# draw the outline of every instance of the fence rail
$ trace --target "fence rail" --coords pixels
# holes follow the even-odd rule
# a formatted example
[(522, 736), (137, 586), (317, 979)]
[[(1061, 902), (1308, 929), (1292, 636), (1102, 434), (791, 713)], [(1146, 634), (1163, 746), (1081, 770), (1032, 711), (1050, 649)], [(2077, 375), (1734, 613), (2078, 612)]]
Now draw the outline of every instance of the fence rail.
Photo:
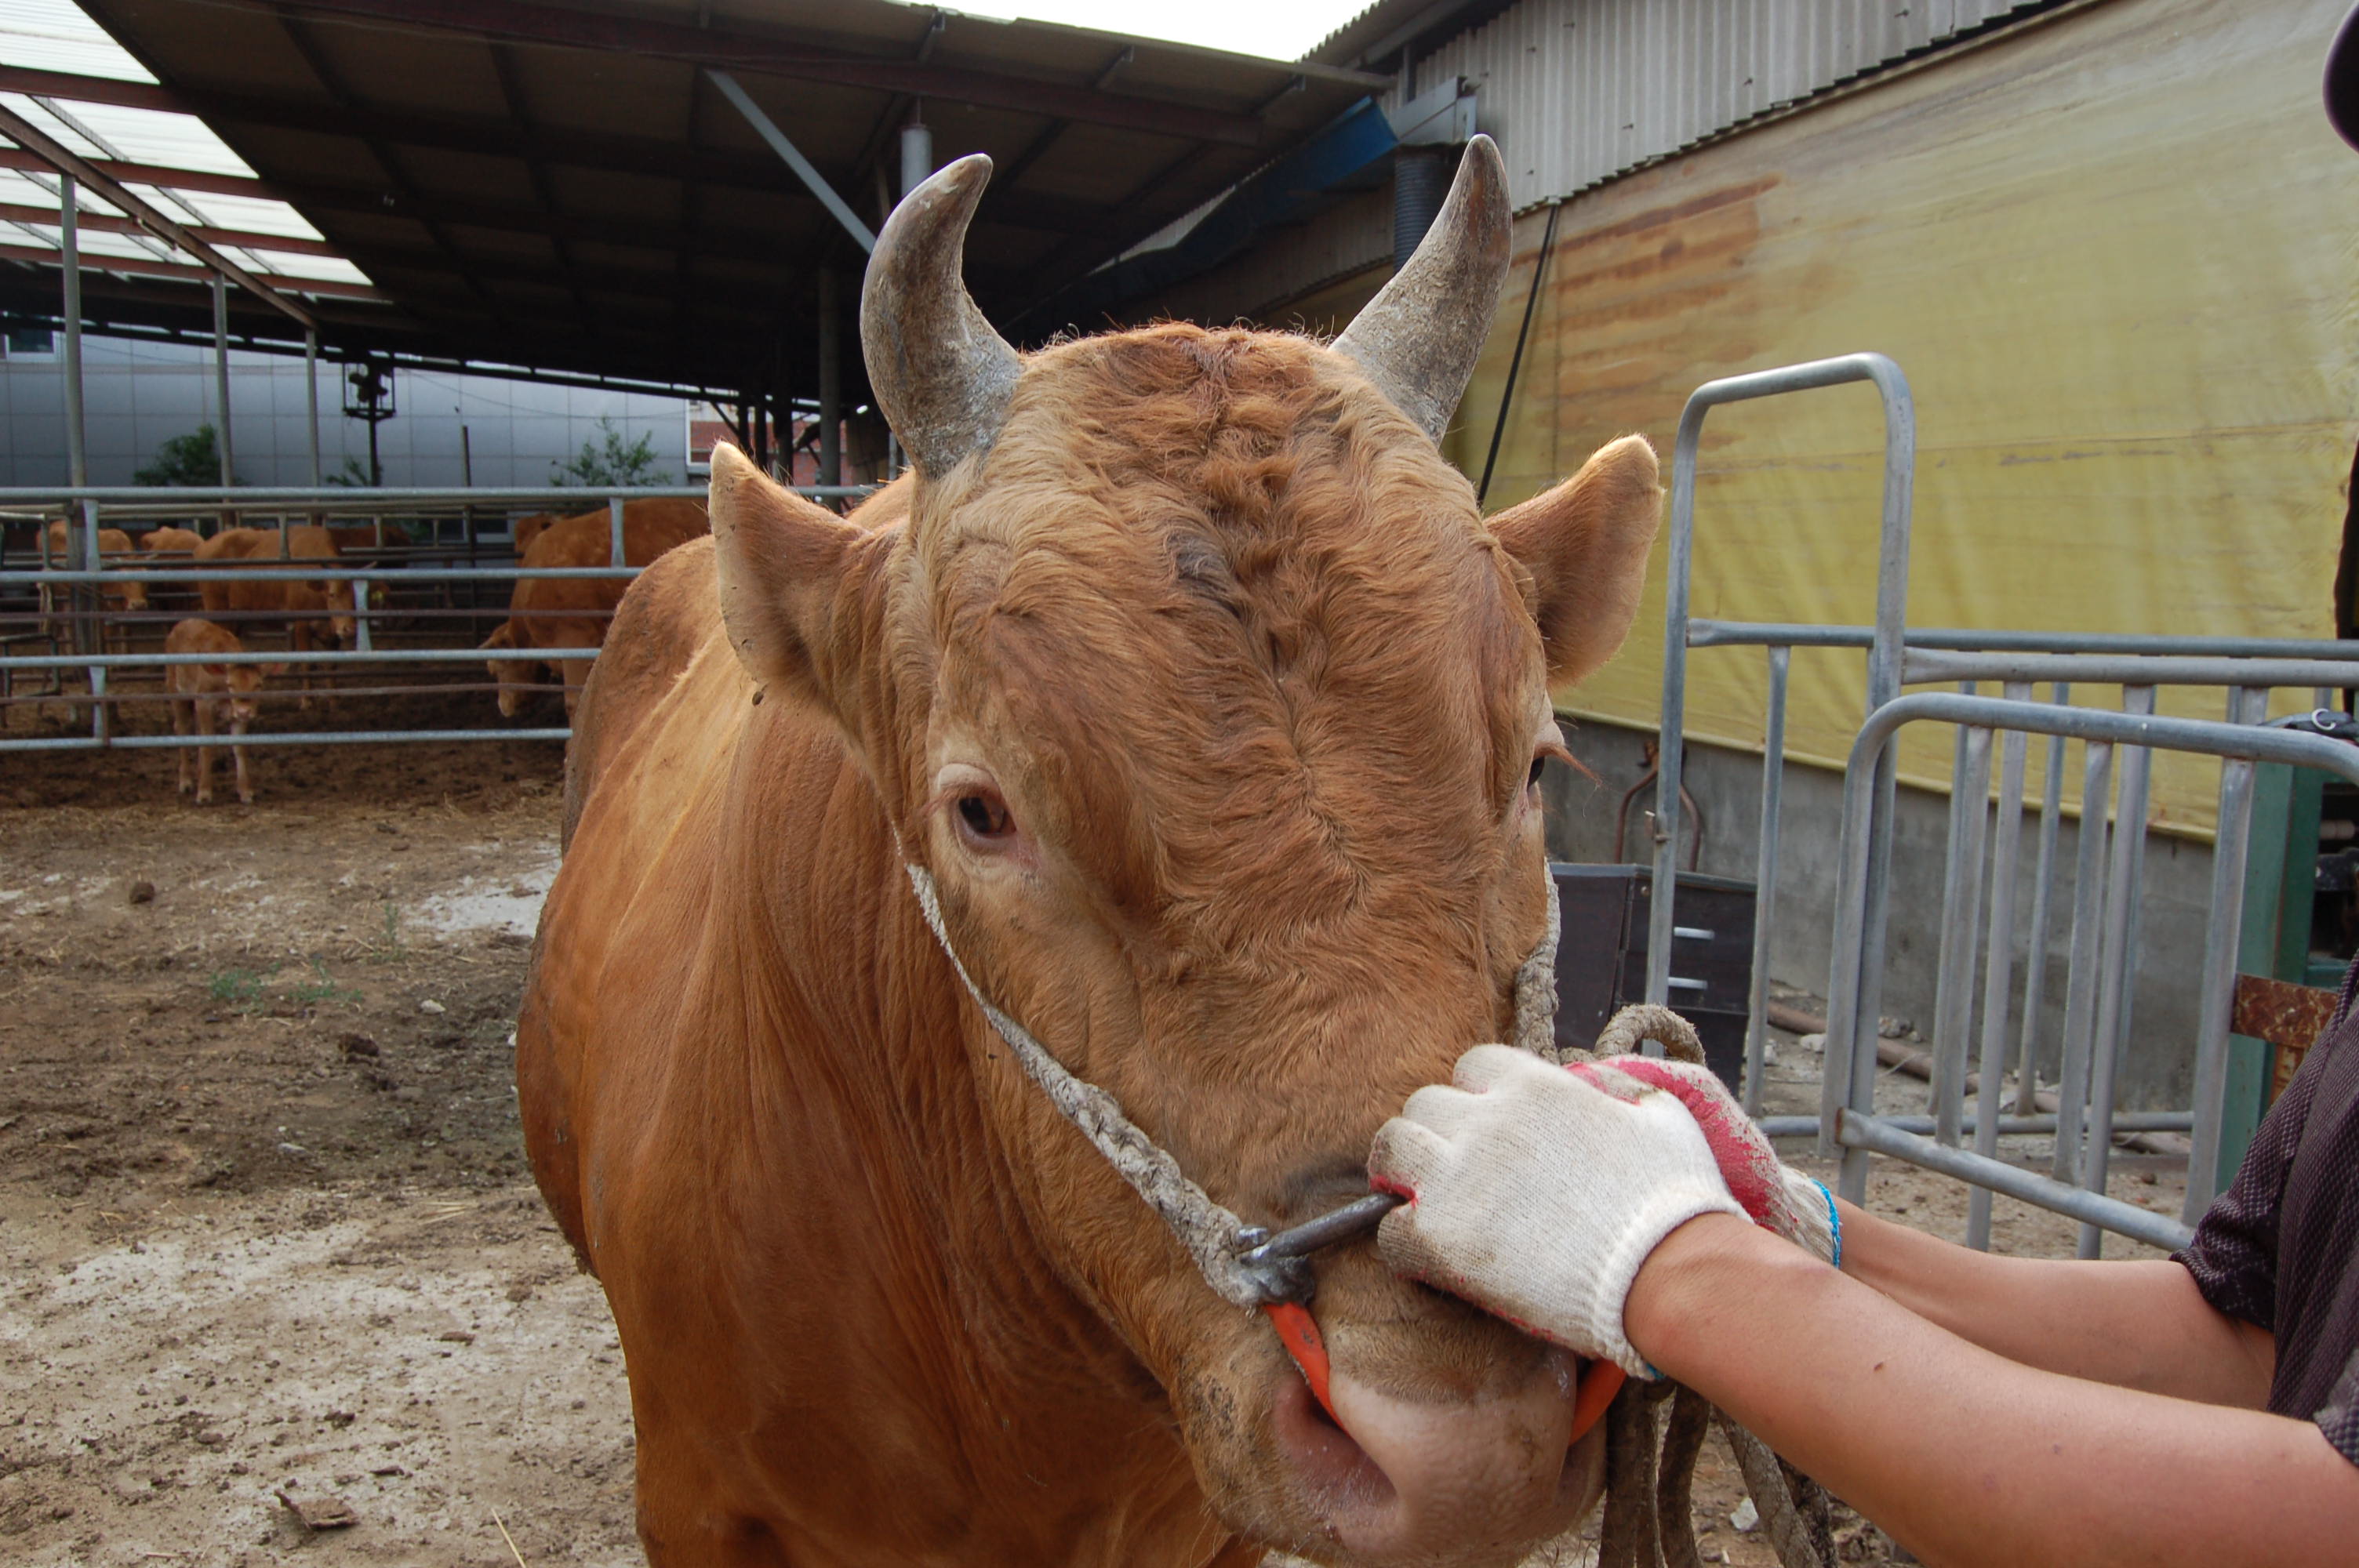
[[(625, 559), (626, 510), (634, 501), (704, 499), (703, 486), (604, 489), (535, 486), (493, 488), (190, 487), (82, 486), (0, 488), (0, 525), (34, 529), (33, 546), (0, 554), (0, 600), (23, 596), (0, 609), (0, 706), (59, 700), (90, 710), (87, 735), (0, 735), (0, 752), (141, 749), (182, 744), (180, 737), (115, 734), (111, 716), (129, 694), (108, 690), (109, 674), (165, 670), (176, 665), (288, 665), (323, 680), (364, 666), (426, 673), (437, 667), (483, 662), (569, 664), (595, 660), (594, 647), (482, 649), (470, 630), (465, 646), (376, 646), (380, 635), (416, 643), (510, 612), (484, 600), (484, 589), (545, 580), (626, 581), (641, 570)], [(132, 638), (157, 636), (178, 617), (150, 601), (136, 608), (122, 589), (192, 594), (205, 584), (290, 582), (352, 585), (352, 602), (318, 609), (222, 611), (205, 617), (245, 631), (258, 625), (331, 621), (353, 628), (349, 650), (254, 649), (236, 654), (176, 654), (132, 648)], [(299, 521), (376, 524), (380, 543), (326, 557), (281, 556), (209, 566), (188, 552), (100, 552), (99, 530), (106, 525), (196, 520), (202, 528), (274, 518), (283, 533)], [(596, 565), (535, 567), (498, 560), (515, 547), (508, 514), (534, 508), (575, 514), (603, 509), (608, 523), (605, 560)], [(254, 732), (247, 745), (389, 743), (470, 739), (566, 739), (568, 728)], [(875, 486), (794, 486), (821, 503), (859, 499)], [(384, 543), (403, 524), (430, 524), (434, 537), (423, 543)], [(63, 553), (52, 553), (49, 524), (66, 523)], [(64, 677), (78, 670), (87, 678), (69, 691)], [(459, 692), (458, 686), (428, 684), (416, 690)], [(18, 693), (24, 677), (34, 677), (30, 696)]]
[[(1762, 1116), (1769, 944), (1777, 891), (1784, 721), (1793, 648), (1859, 649), (1868, 654), (1868, 702), (1845, 771), (1821, 1113), (1764, 1120), (1778, 1135), (1815, 1134), (1822, 1154), (1842, 1156), (1843, 1195), (1863, 1202), (1871, 1156), (1895, 1157), (1969, 1184), (1968, 1243), (1988, 1246), (1991, 1194), (2003, 1193), (2082, 1220), (2081, 1252), (2094, 1257), (2105, 1230), (2176, 1247), (2214, 1195), (2256, 763), (2316, 767), (2359, 784), (2352, 721), (2328, 711), (2335, 692), (2359, 689), (2359, 645), (2345, 642), (1905, 626), (1914, 408), (1898, 366), (1868, 353), (1707, 384), (1689, 400), (1674, 455), (1647, 997), (1660, 1001), (1670, 989), (1688, 650), (1757, 646), (1767, 655), (1756, 940), (1743, 1089), (1747, 1111)], [(1863, 380), (1883, 393), (1886, 445), (1875, 627), (1691, 618), (1689, 610), (1700, 439), (1705, 415), (1720, 406)], [(2222, 759), (2219, 825), (2200, 980), (2193, 1102), (2189, 1111), (2120, 1113), (2114, 1102), (2136, 1000), (2150, 755), (2162, 749)], [(1951, 723), (1957, 730), (1935, 981), (1930, 1116), (1875, 1116), (1875, 1036), (1885, 971), (1897, 730), (1911, 722)], [(2038, 1114), (2038, 1067), (2068, 738), (2085, 747), (2055, 1112)], [(2193, 1134), (2186, 1206), (2179, 1222), (2104, 1195), (2114, 1133), (2157, 1125), (2158, 1117)], [(2027, 750), (2031, 736), (2049, 737), (2017, 1037), (2009, 1042)], [(2163, 686), (2223, 689), (2226, 711), (2219, 721), (2157, 716), (2155, 692)], [(1998, 1139), (2030, 1134), (2056, 1140), (2047, 1175), (1997, 1159)], [(2273, 727), (2264, 722), (2270, 690), (2307, 688), (2319, 711)], [(2073, 705), (2073, 686), (2122, 687), (2120, 710)], [(2012, 1116), (2001, 1112), (2001, 1082), (2013, 1054), (2017, 1080)], [(1974, 1106), (1964, 1103), (1969, 1044), (1980, 1064)], [(1960, 691), (1902, 694), (1901, 687), (1956, 683)]]

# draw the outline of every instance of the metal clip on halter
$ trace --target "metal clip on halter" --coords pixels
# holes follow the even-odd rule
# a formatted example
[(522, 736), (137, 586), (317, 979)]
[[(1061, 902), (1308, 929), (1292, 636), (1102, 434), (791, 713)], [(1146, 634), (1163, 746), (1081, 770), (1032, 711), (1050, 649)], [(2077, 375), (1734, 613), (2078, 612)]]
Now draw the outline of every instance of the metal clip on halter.
[(1308, 1259), (1314, 1252), (1372, 1232), (1386, 1214), (1405, 1201), (1396, 1194), (1373, 1193), (1297, 1226), (1274, 1234), (1260, 1227), (1249, 1227), (1239, 1232), (1238, 1242), (1246, 1249), (1238, 1259), (1239, 1266), (1255, 1279), (1271, 1303), (1308, 1304), (1315, 1292), (1315, 1278)]

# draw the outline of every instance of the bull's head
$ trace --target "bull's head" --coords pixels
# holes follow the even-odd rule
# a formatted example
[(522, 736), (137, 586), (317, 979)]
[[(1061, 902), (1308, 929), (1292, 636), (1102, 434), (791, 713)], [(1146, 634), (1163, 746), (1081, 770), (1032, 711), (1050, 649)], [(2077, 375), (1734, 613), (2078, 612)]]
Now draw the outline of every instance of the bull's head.
[(331, 631), (336, 643), (346, 649), (355, 646), (357, 623), (354, 583), (350, 579), (332, 579), (319, 583), (323, 602), (329, 613)]
[[(498, 687), (495, 699), (502, 717), (511, 719), (516, 717), (531, 696), (540, 668), (537, 660), (495, 656), (486, 661), (486, 668)], [(517, 624), (512, 620), (503, 622), (480, 645), (483, 650), (498, 654), (518, 648)]]
[[(716, 452), (712, 496), (730, 639), (757, 683), (829, 713), (868, 773), (907, 856), (932, 872), (951, 938), (982, 990), (1121, 1106), (1216, 1199), (1255, 1224), (1291, 1225), (1364, 1192), (1370, 1137), (1415, 1087), (1444, 1079), (1467, 1045), (1510, 1036), (1513, 974), (1547, 929), (1538, 763), (1563, 750), (1549, 692), (1609, 657), (1629, 627), (1660, 502), (1653, 452), (1636, 438), (1606, 447), (1570, 481), (1484, 524), (1470, 485), (1435, 449), (1491, 323), (1508, 251), (1508, 215), (1497, 153), (1479, 138), (1420, 252), (1338, 341), (1169, 324), (1016, 353), (991, 329), (961, 284), (962, 241), (990, 166), (970, 157), (913, 191), (880, 236), (863, 297), (863, 337), (876, 396), (919, 470), (913, 488), (848, 524), (776, 487), (732, 451)], [(1234, 1529), (1316, 1555), (1414, 1563), (1499, 1562), (1574, 1521), (1599, 1490), (1602, 1434), (1568, 1452), (1573, 1359), (1449, 1298), (1394, 1278), (1366, 1243), (1324, 1257), (1314, 1310), (1332, 1357), (1333, 1422), (1316, 1405), (1264, 1319), (1217, 1300), (1173, 1238), (969, 1014), (966, 1046), (1007, 1184), (1060, 1273), (1159, 1381), (1207, 1499)]]

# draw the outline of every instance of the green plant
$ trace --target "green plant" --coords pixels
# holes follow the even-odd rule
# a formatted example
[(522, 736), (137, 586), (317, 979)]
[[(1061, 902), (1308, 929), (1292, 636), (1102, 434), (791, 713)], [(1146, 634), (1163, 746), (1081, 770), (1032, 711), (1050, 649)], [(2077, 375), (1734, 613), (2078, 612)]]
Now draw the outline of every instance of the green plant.
[(310, 962), (316, 979), (300, 981), (289, 988), (288, 996), (293, 1002), (307, 1007), (328, 1001), (356, 1001), (363, 999), (360, 990), (340, 986), (335, 982), (320, 958), (314, 956)]
[(208, 979), (208, 994), (213, 1000), (248, 1005), (257, 999), (263, 983), (277, 970), (274, 969), (260, 972), (240, 968), (230, 968), (216, 972)]
[(376, 482), (370, 471), (357, 458), (348, 455), (342, 460), (342, 466), (338, 471), (323, 475), (324, 483), (334, 486), (353, 488), (374, 488)]
[(193, 432), (171, 438), (163, 442), (150, 464), (134, 471), (134, 481), (141, 486), (172, 486), (213, 487), (222, 483), (221, 459), (217, 430), (211, 423), (201, 425)]
[(659, 465), (655, 454), (652, 432), (643, 433), (636, 441), (625, 442), (608, 416), (598, 418), (599, 437), (584, 443), (579, 454), (562, 464), (551, 462), (550, 481), (555, 486), (636, 487), (669, 482), (673, 477)]
[(386, 961), (401, 956), (404, 945), (400, 930), (397, 903), (395, 900), (387, 899), (383, 902), (383, 928), (375, 952), (372, 956), (379, 961)]

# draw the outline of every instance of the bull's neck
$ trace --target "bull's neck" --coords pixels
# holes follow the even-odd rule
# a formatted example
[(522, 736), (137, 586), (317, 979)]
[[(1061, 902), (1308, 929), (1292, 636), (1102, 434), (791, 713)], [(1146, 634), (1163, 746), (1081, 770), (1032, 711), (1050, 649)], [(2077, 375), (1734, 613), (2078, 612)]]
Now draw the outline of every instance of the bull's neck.
[[(853, 1222), (877, 1227), (859, 1254), (888, 1316), (916, 1336), (956, 1336), (962, 1344), (914, 1346), (931, 1366), (957, 1365), (959, 1387), (938, 1390), (972, 1407), (962, 1430), (1006, 1437), (1026, 1411), (1099, 1409), (1090, 1421), (1134, 1433), (1160, 1427), (1162, 1393), (1110, 1328), (1058, 1277), (1020, 1195), (1027, 1184), (1022, 1159), (985, 1112), (967, 1031), (984, 1028), (923, 917), (881, 802), (859, 769), (833, 744), (814, 748), (796, 726), (756, 720), (747, 734), (755, 753), (737, 768), (724, 843), (777, 843), (774, 823), (791, 819), (815, 827), (803, 852), (739, 858), (727, 872), (713, 915), (735, 975), (772, 978), (781, 994), (757, 999), (745, 1017), (746, 1070), (764, 1083), (745, 1098), (747, 1106), (829, 1103), (846, 1142), (873, 1155), (851, 1189), (860, 1207)], [(800, 1013), (813, 1027), (782, 1031), (777, 1021)], [(1185, 1466), (1174, 1439), (1167, 1457)]]

